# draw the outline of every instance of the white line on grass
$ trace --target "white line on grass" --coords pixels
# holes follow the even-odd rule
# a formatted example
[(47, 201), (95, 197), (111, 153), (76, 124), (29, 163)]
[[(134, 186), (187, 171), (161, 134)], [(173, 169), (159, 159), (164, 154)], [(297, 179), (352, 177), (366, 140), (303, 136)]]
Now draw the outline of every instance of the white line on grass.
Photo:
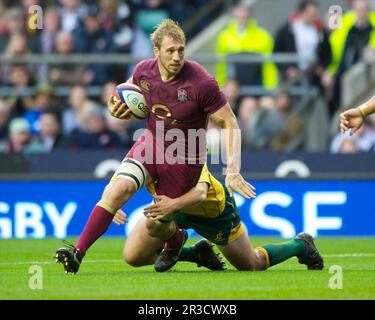
[[(357, 257), (375, 257), (375, 253), (358, 253), (350, 254), (352, 253), (348, 253), (346, 254), (326, 254), (322, 256), (325, 258), (338, 258)], [(53, 264), (56, 262), (52, 261), (19, 261), (17, 262), (0, 262), (0, 266), (3, 265), (27, 265), (36, 264), (34, 265), (43, 264), (47, 265), (49, 264)], [(84, 260), (84, 263), (124, 263), (124, 260), (120, 259), (116, 259), (108, 260), (105, 259), (101, 260), (93, 260), (87, 259), (89, 260)]]
[(371, 257), (375, 256), (375, 254), (369, 253), (356, 253), (352, 254), (323, 254), (323, 257), (334, 258), (338, 258), (355, 257)]
[[(54, 264), (57, 262), (51, 261), (20, 261), (16, 262), (0, 262), (0, 265), (23, 265), (36, 264), (34, 265), (43, 264), (47, 265), (50, 264)], [(89, 260), (84, 260), (84, 263), (119, 263), (119, 262), (123, 263), (125, 261), (120, 259), (112, 260), (91, 260), (87, 259)]]

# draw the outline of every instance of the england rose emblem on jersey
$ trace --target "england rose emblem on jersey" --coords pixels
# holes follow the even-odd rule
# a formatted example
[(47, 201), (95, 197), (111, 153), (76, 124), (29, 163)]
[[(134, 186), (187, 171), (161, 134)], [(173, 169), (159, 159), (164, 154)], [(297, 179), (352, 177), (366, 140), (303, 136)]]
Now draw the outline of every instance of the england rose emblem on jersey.
[(179, 90), (178, 88), (177, 100), (180, 102), (184, 102), (188, 101), (188, 97), (187, 90), (182, 88), (180, 88)]

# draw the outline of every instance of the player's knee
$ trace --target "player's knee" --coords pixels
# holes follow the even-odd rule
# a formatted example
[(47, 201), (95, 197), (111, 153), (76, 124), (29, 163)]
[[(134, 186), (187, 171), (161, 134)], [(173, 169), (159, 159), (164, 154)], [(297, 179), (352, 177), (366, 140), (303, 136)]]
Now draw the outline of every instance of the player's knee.
[(126, 195), (126, 196), (130, 196), (136, 192), (137, 190), (136, 186), (134, 184), (131, 180), (127, 179), (121, 179), (121, 178), (117, 180), (115, 186), (115, 195), (118, 197)]
[(146, 228), (149, 236), (154, 238), (165, 239), (169, 238), (171, 235), (172, 230), (173, 232), (173, 228), (170, 223), (164, 223), (150, 219), (146, 219)]
[(237, 269), (240, 271), (262, 271), (266, 269), (266, 266), (263, 264), (256, 261), (257, 262), (250, 262), (246, 264), (237, 267)]
[(263, 270), (262, 266), (257, 259), (244, 259), (241, 261), (232, 262), (238, 271), (258, 271)]
[(113, 183), (112, 183), (105, 188), (103, 195), (103, 199), (114, 206), (119, 208), (123, 206), (136, 191), (136, 187), (134, 185), (130, 180), (124, 179), (118, 179), (118, 180)]
[(140, 259), (139, 255), (130, 252), (126, 252), (125, 250), (124, 255), (124, 261), (125, 263), (131, 265), (129, 266), (138, 267), (143, 266), (144, 264), (142, 260), (143, 259)]
[(123, 161), (116, 171), (112, 179), (116, 181), (124, 181), (131, 182), (131, 184), (127, 184), (127, 187), (130, 188), (133, 193), (143, 187), (146, 183), (146, 181), (149, 177), (147, 171), (141, 163), (134, 159), (127, 158), (123, 160)]
[(267, 261), (265, 254), (261, 251), (257, 249), (255, 249), (256, 260), (257, 266), (257, 271), (262, 271), (267, 269), (268, 268)]
[(146, 225), (147, 231), (149, 235), (149, 236), (154, 237), (158, 237), (160, 233), (160, 222), (155, 221), (151, 219), (147, 219), (146, 221)]
[(257, 270), (257, 265), (255, 264), (256, 263), (251, 262), (241, 265), (236, 266), (237, 270), (240, 271), (257, 271), (258, 269)]

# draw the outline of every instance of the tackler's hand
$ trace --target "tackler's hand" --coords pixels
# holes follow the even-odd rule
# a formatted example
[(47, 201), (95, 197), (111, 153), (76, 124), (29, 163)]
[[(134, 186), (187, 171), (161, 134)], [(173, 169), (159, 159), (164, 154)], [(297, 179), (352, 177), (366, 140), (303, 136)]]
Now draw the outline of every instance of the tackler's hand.
[(237, 192), (243, 196), (248, 199), (251, 198), (256, 198), (255, 187), (249, 183), (244, 179), (240, 173), (229, 173), (226, 175), (225, 184), (231, 197), (233, 196), (233, 190)]
[(166, 196), (162, 195), (158, 196), (159, 195), (154, 195), (155, 203), (149, 206), (144, 209), (144, 215), (149, 218), (156, 220), (162, 219), (163, 220), (170, 220), (173, 216), (173, 215), (176, 211), (176, 204), (175, 200)]
[(126, 214), (120, 208), (116, 213), (113, 219), (113, 222), (118, 225), (123, 225), (128, 222)]

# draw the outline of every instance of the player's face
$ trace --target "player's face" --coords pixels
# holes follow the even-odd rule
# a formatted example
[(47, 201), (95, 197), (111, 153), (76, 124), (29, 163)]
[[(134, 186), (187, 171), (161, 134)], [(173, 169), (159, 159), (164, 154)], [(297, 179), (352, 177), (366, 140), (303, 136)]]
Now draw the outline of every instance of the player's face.
[(177, 74), (182, 68), (184, 63), (185, 43), (182, 41), (177, 40), (167, 36), (163, 40), (161, 44), (160, 49), (156, 48), (154, 50), (155, 54), (158, 59), (161, 69), (162, 67), (161, 73), (167, 72), (168, 76), (173, 76)]

